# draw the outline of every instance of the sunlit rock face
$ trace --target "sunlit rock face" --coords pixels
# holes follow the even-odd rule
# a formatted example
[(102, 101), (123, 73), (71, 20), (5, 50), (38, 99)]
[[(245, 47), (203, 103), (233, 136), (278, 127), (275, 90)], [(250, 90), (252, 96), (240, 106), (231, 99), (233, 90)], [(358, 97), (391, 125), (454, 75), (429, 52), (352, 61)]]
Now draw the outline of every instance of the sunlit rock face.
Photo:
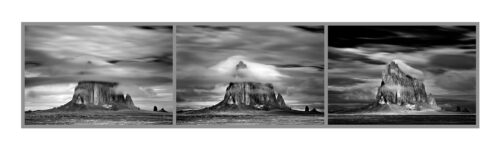
[[(209, 108), (215, 110), (238, 109), (248, 109), (267, 110), (278, 109), (289, 110), (290, 108), (286, 105), (284, 100), (281, 94), (275, 92), (274, 87), (271, 83), (265, 83), (250, 81), (245, 81), (241, 82), (230, 82), (227, 88), (223, 101)], [(242, 70), (245, 70), (247, 67), (244, 62), (240, 61), (235, 68), (238, 73), (233, 77), (239, 78), (239, 77), (243, 78), (246, 76)]]
[(386, 70), (383, 71), (382, 76), (382, 81), (377, 93), (376, 97), (378, 105), (397, 105), (401, 106), (405, 109), (412, 110), (416, 110), (431, 109), (436, 110), (440, 109), (437, 105), (434, 98), (426, 93), (425, 86), (423, 82), (424, 77), (422, 72), (409, 66), (403, 62), (399, 60), (394, 60), (387, 65)]
[(275, 93), (273, 85), (269, 83), (249, 82), (231, 82), (227, 87), (225, 96), (223, 101), (210, 108), (213, 109), (219, 110), (230, 109), (258, 109), (262, 110), (281, 109), (290, 109), (285, 103), (284, 99), (279, 93)]
[(117, 93), (115, 90), (119, 83), (114, 82), (92, 81), (80, 81), (76, 87), (71, 101), (56, 109), (63, 110), (78, 110), (101, 109), (106, 109), (115, 110), (126, 109), (135, 110), (139, 109), (133, 104), (132, 97), (128, 94)]

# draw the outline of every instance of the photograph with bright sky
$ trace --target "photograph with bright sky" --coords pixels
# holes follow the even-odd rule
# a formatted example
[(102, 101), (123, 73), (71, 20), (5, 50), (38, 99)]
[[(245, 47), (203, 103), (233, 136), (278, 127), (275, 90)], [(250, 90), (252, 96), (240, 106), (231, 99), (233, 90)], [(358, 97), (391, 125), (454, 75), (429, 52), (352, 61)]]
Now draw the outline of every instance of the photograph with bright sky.
[(172, 36), (172, 26), (138, 26), (116, 25), (28, 25), (25, 27), (24, 74), (25, 82), (24, 86), (25, 110), (44, 110), (60, 106), (71, 101), (76, 87), (79, 81), (102, 81), (119, 83), (116, 90), (125, 94), (129, 94), (137, 107), (146, 110), (152, 110), (154, 105), (170, 111), (174, 110), (172, 78), (172, 55), (173, 51)]
[(475, 109), (476, 95), (476, 26), (472, 25), (466, 26), (438, 26), (425, 25), (421, 26), (329, 26), (328, 73), (328, 99), (330, 104), (355, 103), (363, 103), (374, 102), (378, 88), (381, 84), (382, 73), (388, 63), (397, 59), (418, 70), (422, 71), (424, 75), (425, 90), (434, 96), (442, 108), (448, 105), (442, 101), (451, 100), (458, 102), (465, 102), (472, 103), (471, 110)]
[(296, 26), (274, 25), (247, 25), (245, 26), (177, 26), (176, 37), (176, 50), (177, 58), (176, 62), (177, 94), (177, 110), (195, 110), (212, 106), (223, 100), (229, 83), (235, 81), (243, 81), (234, 77), (237, 65), (243, 61), (246, 71), (239, 75), (245, 75), (245, 81), (272, 83), (275, 91), (282, 95), (286, 104), (292, 108), (303, 110), (307, 106), (323, 111), (324, 101), (324, 26)]

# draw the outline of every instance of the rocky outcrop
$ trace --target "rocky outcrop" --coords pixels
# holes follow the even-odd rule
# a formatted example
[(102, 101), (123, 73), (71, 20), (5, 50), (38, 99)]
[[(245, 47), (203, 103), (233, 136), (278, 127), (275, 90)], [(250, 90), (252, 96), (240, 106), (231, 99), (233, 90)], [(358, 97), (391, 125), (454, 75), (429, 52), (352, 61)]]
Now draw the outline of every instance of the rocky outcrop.
[(383, 71), (381, 84), (378, 90), (376, 97), (377, 101), (376, 105), (393, 105), (402, 106), (398, 109), (415, 110), (420, 110), (427, 109), (438, 110), (440, 109), (437, 105), (434, 98), (426, 93), (425, 86), (423, 82), (424, 77), (422, 72), (407, 65), (403, 62), (399, 60), (394, 60), (387, 65), (386, 70)]
[(118, 84), (119, 83), (114, 82), (92, 81), (80, 81), (76, 87), (71, 101), (66, 104), (56, 109), (61, 110), (79, 110), (102, 109), (119, 110), (121, 109), (138, 110), (138, 109), (134, 104), (130, 95), (116, 92), (115, 90)]
[(319, 113), (319, 111), (315, 108), (314, 108), (309, 112), (314, 113)]
[(456, 108), (455, 112), (462, 112), (469, 113), (470, 111), (468, 108), (464, 107), (456, 106)]
[(236, 70), (245, 69), (247, 68), (247, 65), (242, 61), (240, 61), (236, 66)]
[(157, 112), (168, 112), (163, 108), (162, 108)]
[(321, 114), (323, 113), (319, 111), (315, 108), (313, 108), (309, 111), (305, 113), (310, 114)]
[(208, 108), (202, 109), (203, 110), (268, 110), (279, 109), (284, 110), (291, 110), (286, 104), (281, 94), (276, 92), (273, 85), (270, 83), (264, 83), (252, 81), (243, 81), (248, 79), (248, 66), (241, 60), (234, 68), (235, 70), (234, 79), (239, 81), (230, 82), (226, 89), (226, 92), (222, 101), (215, 105)]
[(236, 65), (235, 69), (235, 73), (233, 75), (234, 78), (239, 79), (244, 79), (248, 77), (249, 77), (247, 73), (247, 68), (248, 68), (246, 64), (242, 61), (241, 61)]
[(215, 110), (238, 109), (254, 109), (263, 110), (280, 109), (284, 109), (288, 110), (290, 109), (285, 103), (282, 95), (278, 93), (277, 95), (272, 84), (268, 83), (250, 82), (232, 82), (228, 85), (223, 101), (209, 108)]

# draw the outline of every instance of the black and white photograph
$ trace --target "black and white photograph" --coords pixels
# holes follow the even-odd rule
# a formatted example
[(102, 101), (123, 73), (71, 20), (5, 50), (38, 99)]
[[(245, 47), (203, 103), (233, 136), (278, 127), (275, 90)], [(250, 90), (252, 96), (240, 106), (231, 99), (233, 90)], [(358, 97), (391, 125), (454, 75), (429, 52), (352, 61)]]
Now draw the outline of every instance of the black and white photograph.
[(0, 61), (2, 101), (0, 131), (0, 148), (57, 149), (87, 149), (91, 148), (130, 149), (189, 148), (200, 149), (253, 148), (290, 149), (363, 148), (370, 149), (421, 149), (425, 148), (452, 149), (472, 149), (499, 145), (500, 124), (497, 89), (500, 83), (499, 56), (500, 10), (496, 1), (439, 1), (431, 0), (409, 1), (385, 0), (381, 1), (365, 0), (272, 1), (266, 0), (239, 1), (221, 0), (212, 1), (194, 0), (181, 1), (141, 0), (110, 1), (94, 0), (75, 1), (53, 0), (17, 0), (3, 1), (0, 13), (2, 20), (1, 35), (2, 49)]
[(355, 26), (328, 26), (328, 111), (329, 115), (328, 124), (333, 125), (351, 125), (355, 124), (368, 125), (372, 124), (393, 125), (476, 125), (477, 109), (477, 90), (476, 83), (478, 70), (477, 65), (477, 35), (476, 25), (430, 25), (410, 26), (406, 25), (392, 26), (383, 26), (379, 25), (369, 26), (353, 25)]
[(173, 49), (172, 26), (143, 26), (121, 25), (90, 25), (60, 24), (50, 23), (46, 24), (25, 24), (24, 29), (24, 121), (24, 125), (65, 125), (88, 126), (109, 126), (172, 125), (172, 113), (175, 108), (172, 80), (173, 64), (172, 57)]
[(261, 25), (229, 26), (186, 26), (177, 26), (176, 35), (176, 75), (177, 125), (215, 125), (219, 126), (228, 125), (324, 125), (324, 44), (324, 26)]

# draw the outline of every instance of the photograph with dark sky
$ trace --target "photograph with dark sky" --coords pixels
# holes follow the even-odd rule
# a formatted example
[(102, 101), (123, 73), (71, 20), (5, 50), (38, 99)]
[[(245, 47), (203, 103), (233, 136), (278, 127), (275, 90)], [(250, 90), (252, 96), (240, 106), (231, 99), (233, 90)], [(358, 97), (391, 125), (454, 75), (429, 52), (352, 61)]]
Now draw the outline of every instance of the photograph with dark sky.
[[(430, 25), (418, 26), (358, 26), (329, 26), (328, 33), (328, 98), (330, 114), (356, 113), (369, 114), (392, 114), (396, 115), (411, 114), (415, 111), (433, 111), (431, 110), (424, 110), (426, 106), (434, 106), (433, 110), (439, 113), (427, 112), (414, 112), (420, 115), (439, 115), (444, 113), (450, 115), (472, 115), (476, 113), (476, 76), (477, 72), (476, 63), (476, 25), (454, 26), (434, 26)], [(392, 99), (396, 101), (393, 103), (387, 101)], [(386, 79), (392, 83), (387, 84)], [(387, 90), (393, 89), (392, 93)], [(380, 105), (386, 106), (381, 109)], [(399, 104), (399, 107), (392, 105)]]
[[(172, 57), (173, 49), (172, 26), (138, 26), (116, 25), (27, 25), (25, 29), (25, 57), (24, 62), (25, 66), (24, 75), (25, 80), (24, 99), (25, 111), (45, 110), (64, 106), (74, 112), (75, 108), (66, 106), (74, 103), (87, 105), (87, 100), (91, 100), (96, 105), (109, 108), (121, 100), (125, 103), (142, 110), (153, 111), (154, 106), (172, 112), (175, 108), (173, 97), (172, 74)], [(77, 89), (89, 84), (99, 84), (93, 87), (94, 93), (89, 93), (93, 98), (84, 97)], [(98, 89), (99, 85), (106, 86)], [(99, 95), (96, 90), (100, 90)]]
[[(177, 26), (176, 39), (177, 63), (177, 110), (183, 111), (190, 110), (197, 110), (210, 107), (223, 102), (231, 90), (229, 86), (231, 82), (250, 82), (269, 83), (273, 86), (270, 91), (265, 87), (255, 85), (258, 90), (265, 90), (270, 93), (265, 95), (261, 94), (254, 96), (264, 96), (272, 98), (285, 99), (283, 107), (303, 111), (305, 107), (323, 112), (324, 106), (324, 31), (323, 26), (313, 26), (250, 25), (246, 26)], [(263, 98), (252, 98), (251, 104), (255, 101), (255, 107), (273, 105), (269, 103), (260, 103), (259, 100), (268, 100)]]

